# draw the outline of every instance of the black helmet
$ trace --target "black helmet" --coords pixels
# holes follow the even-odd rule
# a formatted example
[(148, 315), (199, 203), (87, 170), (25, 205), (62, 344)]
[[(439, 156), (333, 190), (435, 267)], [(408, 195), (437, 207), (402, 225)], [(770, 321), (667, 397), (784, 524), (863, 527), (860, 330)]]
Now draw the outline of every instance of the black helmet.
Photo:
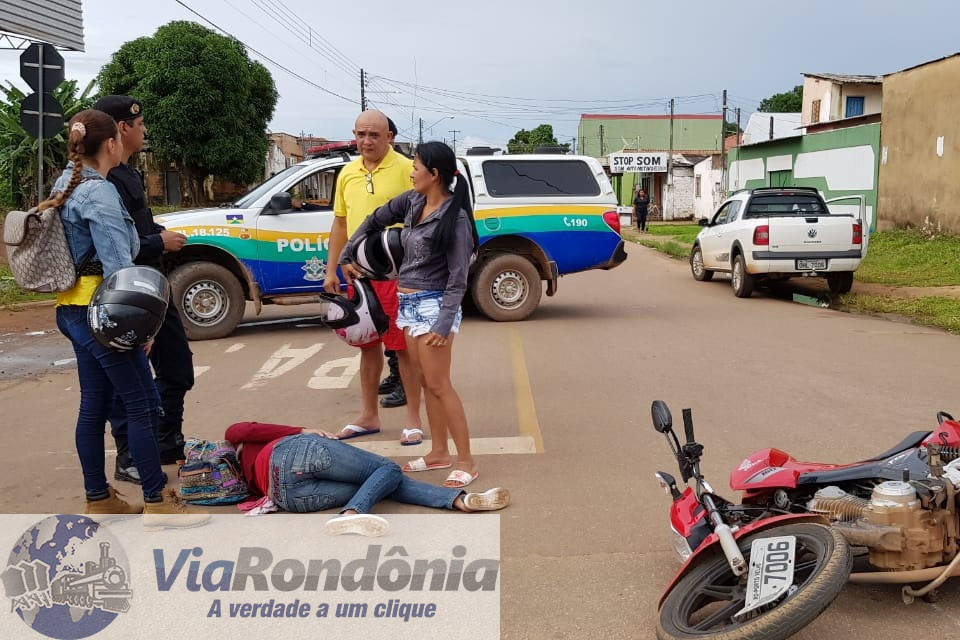
[(156, 335), (164, 319), (170, 297), (170, 286), (164, 275), (153, 267), (134, 266), (121, 269), (104, 279), (97, 288), (88, 308), (88, 324), (95, 339), (103, 346), (121, 351), (127, 351), (147, 343)]
[(359, 239), (354, 248), (354, 258), (353, 262), (367, 277), (378, 280), (397, 280), (403, 257), (403, 247), (401, 237), (402, 229), (394, 227), (370, 234)]
[(353, 292), (351, 296), (337, 295), (324, 292), (320, 294), (326, 301), (321, 312), (321, 322), (331, 329), (346, 342), (353, 346), (364, 346), (375, 341), (389, 329), (389, 320), (369, 282), (360, 278), (353, 282)]

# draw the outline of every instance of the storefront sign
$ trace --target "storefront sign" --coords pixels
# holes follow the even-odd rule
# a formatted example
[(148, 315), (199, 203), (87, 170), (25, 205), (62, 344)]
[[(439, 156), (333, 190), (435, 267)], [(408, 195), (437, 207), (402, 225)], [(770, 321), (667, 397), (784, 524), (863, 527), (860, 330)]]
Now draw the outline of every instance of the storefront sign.
[(632, 173), (663, 172), (667, 172), (667, 162), (668, 154), (664, 153), (614, 153), (609, 155), (609, 165), (611, 173)]

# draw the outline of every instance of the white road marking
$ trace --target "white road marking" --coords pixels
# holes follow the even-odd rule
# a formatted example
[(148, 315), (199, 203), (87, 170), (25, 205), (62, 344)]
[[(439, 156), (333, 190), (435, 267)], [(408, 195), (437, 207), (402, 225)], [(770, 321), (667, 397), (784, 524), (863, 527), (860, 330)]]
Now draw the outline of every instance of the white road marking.
[(23, 334), (26, 336), (41, 336), (46, 334), (46, 332), (44, 331), (32, 331), (34, 332), (30, 332)]
[(76, 358), (75, 357), (73, 358), (69, 358), (55, 361), (53, 364), (55, 366), (62, 366), (76, 362)]
[(247, 346), (243, 343), (236, 343), (232, 345), (227, 349), (226, 349), (225, 353), (234, 353), (239, 351)]
[(196, 378), (200, 376), (211, 369), (211, 366), (194, 366), (194, 377)]
[(245, 390), (249, 390), (261, 386), (268, 381), (279, 377), (291, 371), (305, 362), (320, 351), (325, 343), (317, 343), (309, 347), (298, 349), (293, 349), (290, 344), (285, 344), (270, 356), (257, 373), (241, 388)]
[[(316, 390), (337, 389), (344, 389), (348, 388), (352, 380), (359, 371), (361, 355), (358, 354), (352, 357), (342, 358), (326, 362), (318, 368), (307, 384), (308, 388)], [(329, 375), (335, 370), (342, 369), (338, 375)]]
[[(535, 438), (528, 436), (505, 437), (471, 438), (471, 454), (476, 455), (517, 454), (537, 454)], [(430, 441), (426, 438), (421, 445), (404, 446), (399, 443), (399, 432), (396, 440), (385, 441), (381, 440), (362, 440), (356, 438), (346, 441), (357, 447), (387, 457), (403, 457), (420, 456), (430, 451)], [(456, 448), (452, 440), (448, 440), (451, 454), (456, 455)]]

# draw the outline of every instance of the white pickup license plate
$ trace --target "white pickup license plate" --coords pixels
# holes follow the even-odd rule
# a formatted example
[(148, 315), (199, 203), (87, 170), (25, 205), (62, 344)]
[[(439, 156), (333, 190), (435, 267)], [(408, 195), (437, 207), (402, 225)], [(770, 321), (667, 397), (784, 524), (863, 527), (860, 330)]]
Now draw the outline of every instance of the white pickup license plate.
[(746, 587), (745, 607), (735, 615), (739, 616), (774, 601), (779, 598), (792, 586), (794, 570), (795, 544), (795, 536), (782, 536), (757, 539), (753, 541), (750, 554), (750, 563), (748, 581)]
[(804, 260), (796, 260), (796, 269), (799, 271), (810, 271), (823, 270), (827, 268), (827, 259), (806, 259)]

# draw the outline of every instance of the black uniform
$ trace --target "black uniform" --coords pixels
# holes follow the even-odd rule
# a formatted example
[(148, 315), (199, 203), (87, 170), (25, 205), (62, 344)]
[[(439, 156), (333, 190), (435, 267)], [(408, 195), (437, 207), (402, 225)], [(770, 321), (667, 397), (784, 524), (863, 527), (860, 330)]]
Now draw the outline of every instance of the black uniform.
[[(194, 386), (194, 376), (192, 356), (181, 320), (172, 299), (162, 326), (156, 336), (150, 355), (155, 374), (155, 381), (160, 394), (163, 413), (158, 419), (157, 436), (162, 464), (170, 464), (183, 457), (183, 441), (182, 426), (185, 394)], [(155, 223), (147, 203), (141, 175), (129, 165), (120, 165), (110, 171), (107, 178), (117, 189), (123, 202), (134, 221), (140, 238), (141, 247), (134, 263), (162, 269), (163, 243), (160, 234), (165, 228)], [(117, 475), (124, 479), (137, 481), (135, 468), (127, 447), (126, 436), (127, 423), (124, 406), (117, 396), (110, 418), (112, 430), (117, 446)]]

